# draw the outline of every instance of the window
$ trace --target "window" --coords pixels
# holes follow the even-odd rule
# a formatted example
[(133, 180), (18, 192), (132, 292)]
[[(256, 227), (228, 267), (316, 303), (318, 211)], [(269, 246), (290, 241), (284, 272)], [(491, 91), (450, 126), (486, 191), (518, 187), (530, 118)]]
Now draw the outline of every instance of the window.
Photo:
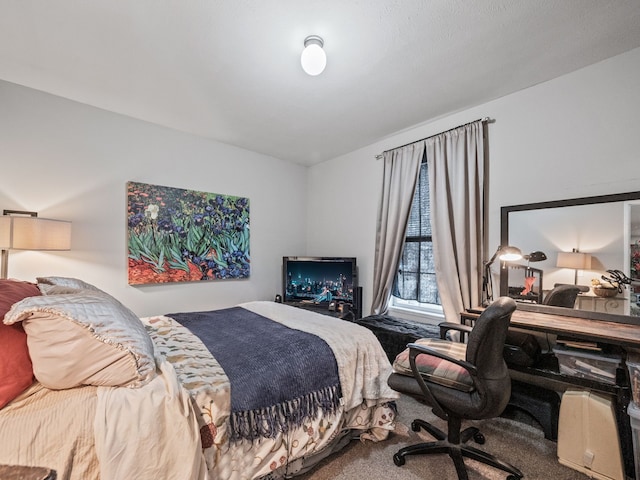
[(428, 164), (424, 159), (421, 165), (418, 183), (413, 200), (404, 246), (393, 288), (392, 306), (413, 310), (428, 311), (435, 313), (442, 313), (441, 303), (436, 280), (431, 229), (428, 172)]

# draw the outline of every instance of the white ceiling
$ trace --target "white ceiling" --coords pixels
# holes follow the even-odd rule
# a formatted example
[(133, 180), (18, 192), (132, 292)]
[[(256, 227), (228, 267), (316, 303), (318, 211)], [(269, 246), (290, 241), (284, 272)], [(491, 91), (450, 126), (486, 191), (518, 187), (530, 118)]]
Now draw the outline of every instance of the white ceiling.
[[(307, 166), (355, 150), (408, 127), (509, 94), (640, 46), (640, 0), (101, 0), (0, 0), (0, 78), (101, 108), (203, 136)], [(328, 59), (326, 71), (316, 78), (302, 72), (299, 59), (305, 37), (311, 34), (323, 36)]]

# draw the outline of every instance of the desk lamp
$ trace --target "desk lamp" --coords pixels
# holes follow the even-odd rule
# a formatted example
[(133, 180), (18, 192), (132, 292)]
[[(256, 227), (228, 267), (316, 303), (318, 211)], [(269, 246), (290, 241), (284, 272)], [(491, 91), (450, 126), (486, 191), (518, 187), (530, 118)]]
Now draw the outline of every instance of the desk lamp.
[(36, 212), (30, 212), (10, 210), (4, 210), (0, 220), (0, 245), (1, 253), (0, 278), (7, 278), (8, 268), (8, 253), (9, 249), (22, 250), (48, 250), (53, 251), (70, 250), (71, 228), (71, 222), (48, 219), (38, 218)]
[(504, 262), (511, 261), (516, 261), (524, 257), (523, 256), (519, 248), (512, 246), (499, 246), (491, 258), (484, 266), (483, 287), (483, 291), (486, 292), (486, 299), (485, 303), (487, 304), (493, 301), (493, 291), (491, 273), (490, 267), (497, 258), (503, 263), (503, 269), (504, 267)]
[(531, 253), (522, 257), (526, 260), (527, 260), (527, 265), (528, 267), (530, 262), (536, 262), (543, 261), (547, 259), (547, 257), (545, 253), (541, 251), (535, 251)]

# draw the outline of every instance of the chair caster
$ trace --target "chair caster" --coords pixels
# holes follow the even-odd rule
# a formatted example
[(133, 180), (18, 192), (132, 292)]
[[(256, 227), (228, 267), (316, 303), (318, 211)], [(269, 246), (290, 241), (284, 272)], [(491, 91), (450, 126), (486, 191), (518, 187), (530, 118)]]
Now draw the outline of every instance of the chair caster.
[(421, 428), (420, 424), (416, 421), (415, 420), (411, 422), (411, 427), (412, 431), (417, 432), (418, 432), (422, 429)]
[[(477, 432), (477, 433), (473, 435), (473, 438), (476, 443), (481, 445), (485, 444), (486, 438), (485, 440), (485, 436), (480, 432)], [(515, 480), (513, 479), (507, 479), (510, 480)]]
[(521, 480), (522, 477), (520, 477), (516, 475), (509, 475), (508, 477), (507, 475), (507, 480)]
[[(404, 465), (405, 463), (405, 458), (397, 453), (393, 455), (393, 460), (395, 464), (395, 465), (399, 467)], [(511, 480), (513, 479), (508, 479)]]

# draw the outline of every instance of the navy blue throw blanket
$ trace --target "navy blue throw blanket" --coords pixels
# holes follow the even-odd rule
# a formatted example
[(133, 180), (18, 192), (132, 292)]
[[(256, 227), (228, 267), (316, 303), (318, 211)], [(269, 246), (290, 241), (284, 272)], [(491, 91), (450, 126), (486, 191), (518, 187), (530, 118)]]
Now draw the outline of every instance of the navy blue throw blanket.
[(186, 327), (203, 342), (222, 367), (231, 384), (231, 413), (229, 421), (230, 441), (245, 440), (253, 441), (262, 437), (272, 438), (317, 417), (319, 410), (324, 414), (335, 413), (340, 403), (341, 392), (337, 364), (331, 349), (324, 340), (315, 335), (288, 327), (240, 307), (234, 307), (216, 311), (181, 313), (167, 315)]

